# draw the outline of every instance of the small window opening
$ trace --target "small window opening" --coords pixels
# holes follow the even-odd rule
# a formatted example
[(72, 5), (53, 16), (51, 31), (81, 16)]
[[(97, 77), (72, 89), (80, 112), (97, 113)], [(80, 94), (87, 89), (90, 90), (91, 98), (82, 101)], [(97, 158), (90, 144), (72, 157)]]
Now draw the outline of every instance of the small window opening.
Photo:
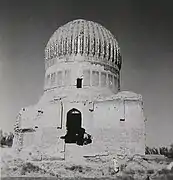
[(38, 110), (38, 114), (39, 113), (43, 114), (43, 111), (42, 110)]
[(121, 121), (125, 121), (125, 119), (123, 118), (121, 119), (119, 120)]
[(82, 88), (82, 78), (77, 78), (77, 88)]

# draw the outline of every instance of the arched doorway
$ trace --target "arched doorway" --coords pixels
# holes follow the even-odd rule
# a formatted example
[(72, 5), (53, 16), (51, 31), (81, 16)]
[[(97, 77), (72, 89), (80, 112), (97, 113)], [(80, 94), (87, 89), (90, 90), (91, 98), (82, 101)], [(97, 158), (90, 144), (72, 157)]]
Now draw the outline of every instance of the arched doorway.
[(61, 137), (61, 138), (65, 139), (65, 143), (77, 143), (79, 136), (79, 134), (84, 134), (85, 132), (85, 128), (84, 130), (81, 126), (82, 122), (82, 116), (81, 112), (77, 109), (74, 108), (72, 109), (67, 112), (66, 127), (67, 132), (65, 136)]
[(74, 108), (70, 110), (69, 110), (67, 114), (67, 118), (66, 125), (67, 131), (74, 131), (72, 132), (77, 133), (80, 128), (81, 128), (82, 116), (80, 111)]
[[(65, 139), (65, 143), (76, 143), (78, 145), (84, 145), (88, 144), (92, 142), (91, 137), (90, 135), (86, 133), (84, 128), (82, 126), (81, 128), (82, 122), (82, 115), (80, 111), (74, 108), (67, 112), (66, 128), (67, 132), (66, 135), (61, 137), (63, 139)], [(84, 135), (88, 137), (86, 138), (84, 138)], [(87, 139), (88, 138), (90, 139)]]

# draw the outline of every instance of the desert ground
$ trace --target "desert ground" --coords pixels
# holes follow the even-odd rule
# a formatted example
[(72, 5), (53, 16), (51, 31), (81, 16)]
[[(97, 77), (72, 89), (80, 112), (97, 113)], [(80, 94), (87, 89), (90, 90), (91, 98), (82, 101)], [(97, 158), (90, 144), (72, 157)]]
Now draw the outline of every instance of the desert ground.
[(146, 180), (150, 179), (155, 180), (173, 180), (173, 169), (167, 167), (173, 160), (160, 155), (149, 155), (143, 156), (137, 155), (130, 157), (124, 157), (119, 160), (119, 172), (115, 173), (113, 161), (111, 160), (109, 156), (103, 156), (87, 157), (82, 161), (76, 162), (78, 161), (69, 161), (67, 162), (54, 160), (48, 161), (50, 160), (38, 161), (25, 160), (20, 156), (16, 156), (12, 148), (1, 148), (1, 175), (2, 179), (18, 179), (20, 176), (20, 179), (26, 179), (30, 178), (32, 179), (37, 177), (37, 179), (96, 179), (100, 179), (131, 180)]

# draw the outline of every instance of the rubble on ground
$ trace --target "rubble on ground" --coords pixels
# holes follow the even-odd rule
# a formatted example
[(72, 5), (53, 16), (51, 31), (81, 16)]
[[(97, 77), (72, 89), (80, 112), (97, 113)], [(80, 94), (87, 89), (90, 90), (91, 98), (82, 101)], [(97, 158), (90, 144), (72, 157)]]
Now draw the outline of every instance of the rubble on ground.
[(85, 157), (85, 161), (82, 161), (78, 163), (72, 161), (67, 163), (63, 161), (33, 161), (29, 159), (22, 159), (22, 156), (16, 156), (13, 150), (9, 148), (8, 150), (4, 151), (1, 160), (1, 173), (2, 177), (58, 177), (63, 178), (67, 177), (94, 178), (105, 178), (109, 179), (114, 178), (123, 178), (128, 177), (134, 179), (145, 179), (148, 177), (154, 178), (163, 176), (168, 175), (173, 175), (173, 169), (168, 169), (168, 164), (169, 166), (171, 161), (167, 159), (160, 156), (154, 158), (150, 158), (153, 156), (143, 156), (139, 155), (120, 157), (116, 156), (116, 161), (119, 166), (119, 171), (116, 172), (114, 168), (115, 164), (112, 156), (106, 155), (89, 157)]

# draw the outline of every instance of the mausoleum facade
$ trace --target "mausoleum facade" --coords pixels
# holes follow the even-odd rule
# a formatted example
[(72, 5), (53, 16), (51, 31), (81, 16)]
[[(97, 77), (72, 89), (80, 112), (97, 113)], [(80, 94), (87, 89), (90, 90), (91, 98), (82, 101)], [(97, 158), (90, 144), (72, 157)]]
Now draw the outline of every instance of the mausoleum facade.
[(31, 150), (30, 155), (40, 157), (41, 159), (60, 158), (65, 159), (72, 156), (77, 152), (77, 155), (83, 157), (93, 154), (114, 153), (137, 154), (145, 154), (145, 119), (143, 111), (143, 104), (141, 95), (132, 92), (120, 91), (120, 73), (122, 61), (119, 45), (117, 41), (110, 31), (101, 25), (95, 22), (79, 19), (67, 23), (56, 30), (49, 40), (45, 49), (45, 77), (44, 92), (37, 104), (23, 108), (19, 112), (15, 126), (15, 132), (14, 147), (20, 152)]

